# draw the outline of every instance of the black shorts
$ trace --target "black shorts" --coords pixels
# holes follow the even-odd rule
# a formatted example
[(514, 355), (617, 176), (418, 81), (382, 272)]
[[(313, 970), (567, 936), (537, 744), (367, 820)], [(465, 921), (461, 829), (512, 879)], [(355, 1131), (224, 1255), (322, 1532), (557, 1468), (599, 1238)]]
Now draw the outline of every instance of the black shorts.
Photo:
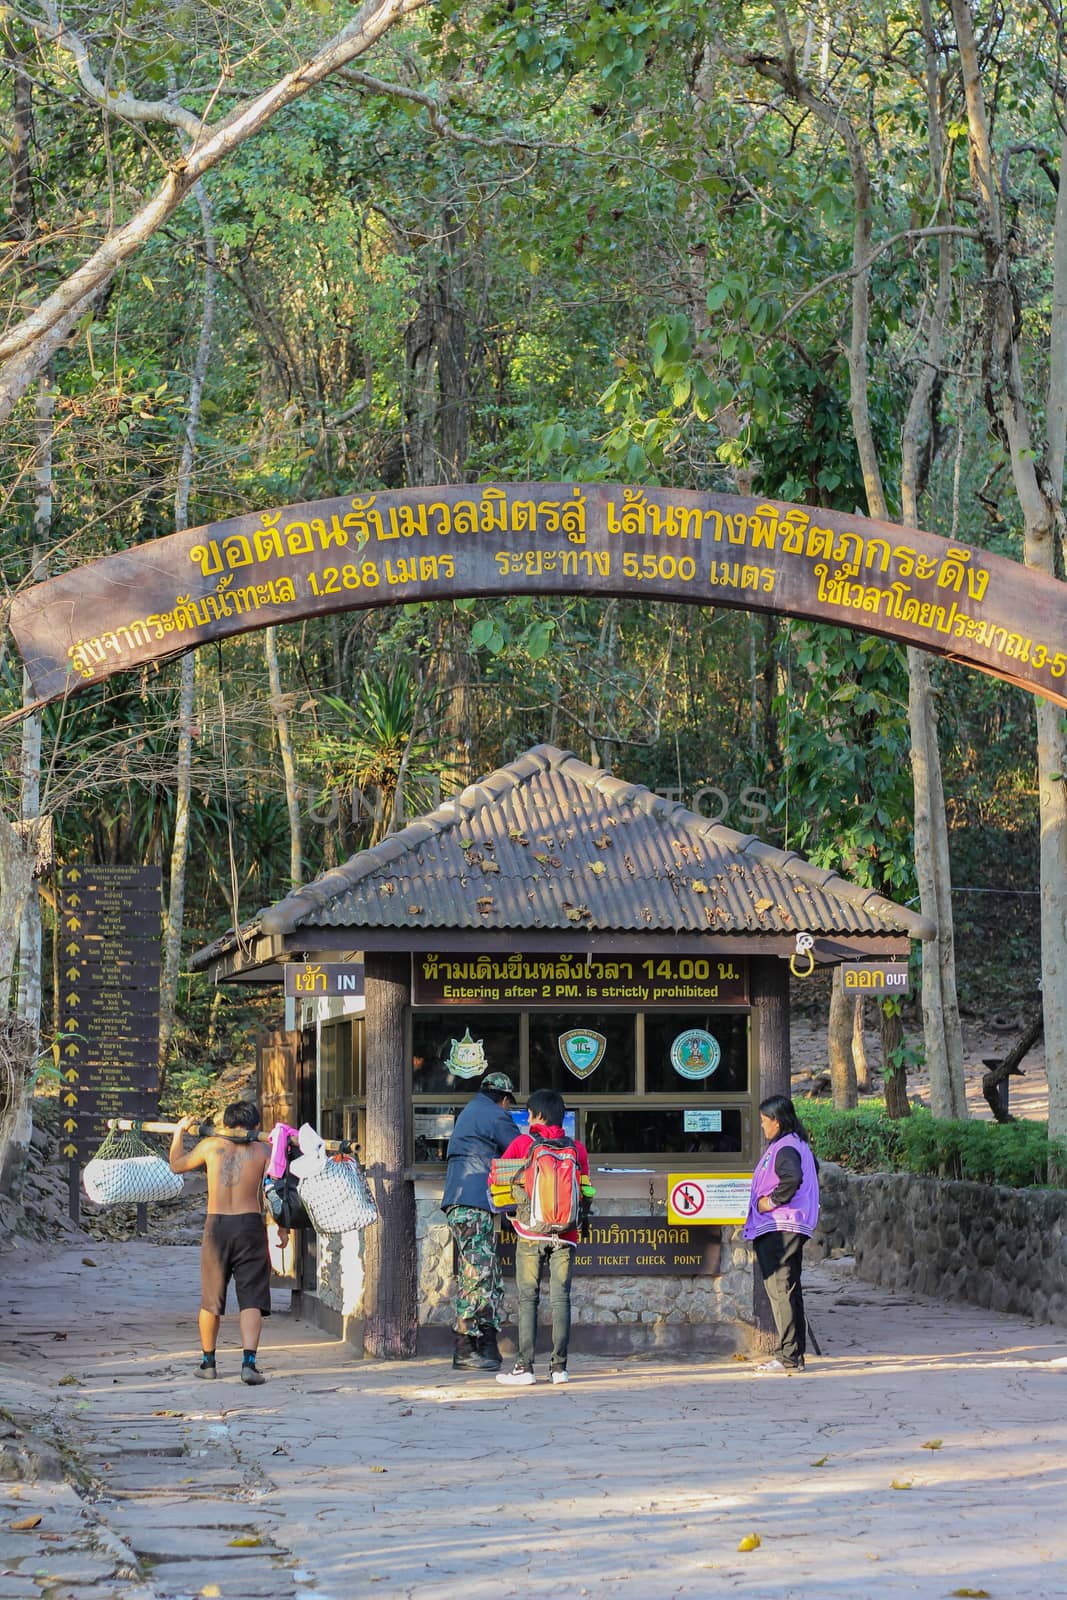
[(257, 1309), (265, 1316), (270, 1315), (270, 1260), (264, 1220), (259, 1213), (233, 1215), (207, 1214), (201, 1252), (202, 1309), (214, 1315), (225, 1315), (227, 1287), (232, 1277), (235, 1284), (238, 1309)]

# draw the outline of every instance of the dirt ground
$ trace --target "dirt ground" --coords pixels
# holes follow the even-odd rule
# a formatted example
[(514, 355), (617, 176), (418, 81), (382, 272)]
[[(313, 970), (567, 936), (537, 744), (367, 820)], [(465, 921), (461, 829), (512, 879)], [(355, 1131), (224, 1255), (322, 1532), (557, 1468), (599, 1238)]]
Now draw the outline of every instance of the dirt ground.
[(0, 1485), (0, 1600), (467, 1600), (552, 1600), (562, 1594), (605, 1600), (936, 1600), (965, 1593), (1000, 1600), (1067, 1600), (1067, 1521), (1063, 1518), (1067, 1435), (1067, 1330), (866, 1285), (843, 1259), (805, 1270), (807, 1305), (823, 1351), (800, 1378), (761, 1377), (748, 1359), (573, 1358), (571, 1386), (504, 1390), (487, 1374), (454, 1372), (447, 1361), (373, 1362), (277, 1309), (263, 1340), (264, 1388), (241, 1386), (234, 1317), (224, 1323), (218, 1383), (196, 1380), (197, 1248), (133, 1240), (54, 1249), (15, 1248), (0, 1255), (0, 1375), (10, 1459), (25, 1458), (45, 1431), (66, 1470)]
[[(985, 1058), (1003, 1059), (1026, 1029), (1026, 1020), (1015, 1015), (1004, 1018), (976, 1018), (963, 1020), (963, 1043), (968, 1105), (972, 1116), (991, 1121), (991, 1113), (981, 1089)], [(791, 1045), (794, 1093), (809, 1093), (812, 1077), (827, 1071), (826, 1021), (795, 1014), (791, 1021)], [(1021, 1063), (1021, 1074), (1010, 1079), (1009, 1104), (1010, 1113), (1019, 1118), (1043, 1120), (1047, 1117), (1048, 1094), (1043, 1044), (1039, 1042)], [(925, 1104), (929, 1103), (929, 1077), (923, 1070), (914, 1070), (908, 1076), (909, 1097)], [(880, 1049), (877, 1027), (868, 1027), (865, 1037), (869, 1063), (875, 1072), (880, 1068)], [(922, 1043), (921, 1026), (906, 1025), (906, 1042), (917, 1047)]]

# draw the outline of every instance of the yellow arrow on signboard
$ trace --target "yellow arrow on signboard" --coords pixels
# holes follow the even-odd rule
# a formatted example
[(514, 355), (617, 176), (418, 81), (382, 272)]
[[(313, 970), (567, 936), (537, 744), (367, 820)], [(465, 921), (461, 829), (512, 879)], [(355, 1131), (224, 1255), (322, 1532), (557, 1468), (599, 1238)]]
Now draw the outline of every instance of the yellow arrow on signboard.
[(77, 1083), (78, 1079), (78, 1073), (76, 1067), (68, 1067), (66, 1071), (63, 1075), (66, 1079), (68, 1083)]
[[(63, 1097), (64, 1103), (69, 1107), (74, 1107), (77, 1103), (77, 1095), (72, 1092), (67, 1092)], [(75, 1073), (75, 1079), (77, 1076)]]
[(65, 949), (68, 956), (77, 956), (80, 952), (80, 944), (72, 941), (67, 944)]
[(79, 868), (72, 867), (67, 869), (64, 875), (64, 881), (75, 883), (81, 880), (81, 874)]
[(76, 1145), (68, 1144), (63, 1147), (63, 1155), (73, 1159), (77, 1153)]
[(67, 904), (72, 907), (78, 907), (81, 903), (81, 898), (76, 894), (72, 894), (66, 897)]
[(72, 916), (67, 919), (67, 927), (68, 931), (75, 932), (81, 928), (82, 924), (80, 920), (76, 916)]
[(80, 1046), (76, 1043), (72, 1041), (65, 1048), (65, 1053), (69, 1056), (80, 1056)]
[(75, 1007), (80, 1004), (80, 998), (77, 993), (73, 993), (67, 996), (66, 1004)]
[(76, 1031), (79, 1018), (75, 1017), (68, 1017), (63, 1024), (68, 1031)]
[(72, 967), (68, 969), (66, 976), (69, 982), (76, 983), (82, 975), (80, 967)]
[(69, 1118), (64, 1121), (63, 1126), (64, 1131), (71, 1132), (76, 1131), (77, 1125), (76, 1120)]

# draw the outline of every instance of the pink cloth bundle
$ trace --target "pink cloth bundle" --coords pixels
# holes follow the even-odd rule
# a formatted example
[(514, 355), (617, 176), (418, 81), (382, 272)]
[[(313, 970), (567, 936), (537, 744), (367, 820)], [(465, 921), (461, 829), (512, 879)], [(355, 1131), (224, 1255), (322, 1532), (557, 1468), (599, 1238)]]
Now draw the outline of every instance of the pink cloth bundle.
[(299, 1130), (284, 1123), (278, 1123), (273, 1128), (269, 1136), (271, 1147), (271, 1156), (267, 1170), (267, 1176), (274, 1179), (282, 1178), (286, 1170), (289, 1139), (297, 1140)]

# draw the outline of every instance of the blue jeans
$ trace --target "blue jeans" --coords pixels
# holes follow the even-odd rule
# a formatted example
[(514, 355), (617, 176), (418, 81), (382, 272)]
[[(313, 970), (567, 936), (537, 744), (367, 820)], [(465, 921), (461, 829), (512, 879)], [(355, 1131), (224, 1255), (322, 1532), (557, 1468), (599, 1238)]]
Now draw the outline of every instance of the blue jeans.
[(551, 1370), (566, 1368), (571, 1317), (570, 1290), (574, 1256), (573, 1246), (561, 1243), (529, 1240), (518, 1237), (516, 1245), (516, 1284), (518, 1300), (518, 1360), (532, 1369), (534, 1363), (541, 1278), (547, 1261), (549, 1277), (552, 1339)]

